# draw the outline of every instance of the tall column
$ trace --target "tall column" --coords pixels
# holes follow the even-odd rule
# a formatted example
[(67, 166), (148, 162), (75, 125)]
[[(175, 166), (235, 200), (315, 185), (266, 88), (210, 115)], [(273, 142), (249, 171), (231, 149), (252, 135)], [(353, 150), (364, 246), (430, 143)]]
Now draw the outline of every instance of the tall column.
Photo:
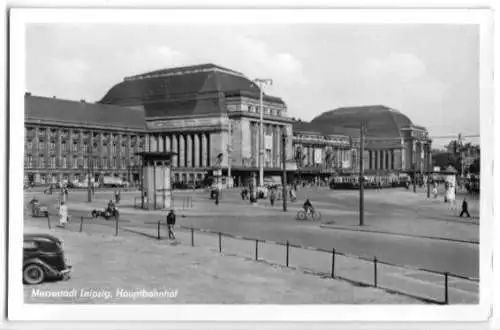
[[(178, 143), (177, 134), (173, 133), (175, 134), (172, 134), (171, 151), (175, 153), (178, 153)], [(179, 155), (176, 155), (172, 157), (172, 166), (174, 167), (178, 167), (179, 163)]]
[(341, 168), (342, 164), (341, 163), (341, 151), (340, 146), (337, 146), (336, 151), (336, 166), (339, 168)]
[(166, 145), (166, 136), (165, 134), (161, 134), (159, 135), (160, 143), (160, 151), (163, 152), (167, 152)]
[(131, 140), (132, 138), (131, 134), (127, 134), (126, 137), (126, 143), (125, 148), (126, 154), (125, 156), (127, 160), (127, 165), (129, 165), (129, 167), (132, 163), (131, 162), (131, 158), (133, 155), (133, 153), (131, 153)]
[(208, 148), (207, 141), (208, 143), (207, 135), (206, 133), (202, 133), (201, 138), (201, 148), (202, 150), (201, 155), (201, 159), (202, 167), (208, 167), (208, 156), (209, 158), (208, 152)]
[(185, 139), (184, 135), (180, 134), (178, 135), (179, 147), (179, 167), (183, 168), (186, 164), (185, 165), (186, 156)]
[(189, 168), (193, 167), (192, 157), (193, 149), (193, 140), (191, 134), (187, 134), (186, 137), (186, 166)]
[(416, 162), (416, 145), (414, 141), (412, 139), (410, 143), (411, 147), (411, 153), (410, 162), (410, 166), (414, 165)]
[(117, 162), (116, 166), (119, 170), (123, 169), (124, 164), (122, 164), (122, 156), (124, 156), (121, 151), (122, 143), (122, 134), (118, 134), (118, 137), (116, 145), (116, 156)]
[(408, 169), (406, 161), (406, 156), (407, 150), (404, 146), (401, 150), (401, 169), (405, 170)]
[(171, 135), (165, 135), (164, 138), (164, 151), (167, 152), (171, 151), (172, 148), (171, 143)]
[(198, 167), (202, 166), (200, 163), (200, 141), (199, 134), (197, 133), (195, 134), (194, 135), (194, 166), (192, 167)]

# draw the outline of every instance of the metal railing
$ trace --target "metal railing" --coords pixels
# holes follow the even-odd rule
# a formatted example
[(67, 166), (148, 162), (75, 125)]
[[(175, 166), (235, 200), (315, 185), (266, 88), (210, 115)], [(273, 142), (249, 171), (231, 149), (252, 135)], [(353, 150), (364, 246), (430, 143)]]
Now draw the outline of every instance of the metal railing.
[[(209, 246), (213, 248), (217, 248), (219, 253), (227, 255), (234, 255), (269, 264), (300, 270), (305, 273), (328, 278), (344, 280), (357, 285), (378, 288), (390, 293), (408, 296), (429, 303), (441, 304), (460, 303), (479, 303), (479, 297), (478, 278), (423, 268), (401, 265), (381, 260), (375, 256), (370, 258), (353, 255), (339, 251), (334, 248), (330, 250), (294, 244), (288, 240), (283, 242), (247, 237), (193, 227), (177, 226), (180, 230), (186, 234), (188, 238), (186, 243), (192, 246)], [(162, 235), (162, 227), (167, 227), (166, 217), (161, 215), (160, 220), (141, 223), (122, 219), (118, 216), (109, 221), (101, 222), (89, 221), (87, 225), (96, 225), (113, 227), (116, 236), (120, 230), (158, 240), (167, 239), (167, 235)], [(83, 217), (72, 219), (79, 227), (79, 232), (83, 232), (85, 222)], [(183, 206), (193, 202), (188, 198), (184, 197), (179, 200), (184, 200)], [(47, 218), (48, 227), (52, 229), (51, 218), (50, 214)], [(202, 234), (197, 237), (195, 233)]]
[[(190, 234), (190, 245), (195, 247), (195, 232), (215, 236), (214, 244), (218, 249), (219, 253), (230, 252), (224, 245), (229, 239), (250, 242), (245, 249), (245, 256), (257, 261), (262, 261), (272, 264), (300, 270), (310, 274), (349, 281), (358, 285), (374, 287), (393, 293), (403, 294), (429, 303), (450, 304), (450, 290), (469, 296), (475, 296), (476, 292), (462, 290), (461, 286), (476, 286), (480, 279), (447, 272), (442, 272), (424, 268), (396, 264), (381, 260), (375, 256), (371, 258), (358, 256), (338, 251), (334, 247), (330, 250), (293, 244), (289, 241), (281, 242), (241, 236), (191, 227), (180, 226), (179, 228), (186, 231)], [(274, 253), (267, 252), (269, 260), (266, 260), (262, 252), (265, 244), (281, 248), (281, 253), (275, 249)], [(415, 287), (414, 293), (405, 282), (412, 282)], [(409, 275), (406, 280), (401, 277), (402, 272)], [(431, 282), (426, 282), (421, 279), (426, 277)], [(161, 237), (159, 230), (155, 237)], [(229, 248), (235, 244), (227, 244)], [(476, 299), (470, 298), (468, 303)], [(457, 299), (462, 303), (464, 299)]]

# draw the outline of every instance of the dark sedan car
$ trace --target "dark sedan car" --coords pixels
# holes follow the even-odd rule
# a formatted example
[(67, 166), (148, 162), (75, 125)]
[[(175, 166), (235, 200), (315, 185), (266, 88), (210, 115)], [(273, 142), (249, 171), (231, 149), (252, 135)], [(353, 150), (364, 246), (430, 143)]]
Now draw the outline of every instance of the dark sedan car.
[(48, 279), (69, 279), (71, 272), (71, 266), (67, 264), (63, 249), (61, 240), (51, 235), (45, 234), (25, 234), (23, 248), (23, 283), (28, 284), (39, 284)]

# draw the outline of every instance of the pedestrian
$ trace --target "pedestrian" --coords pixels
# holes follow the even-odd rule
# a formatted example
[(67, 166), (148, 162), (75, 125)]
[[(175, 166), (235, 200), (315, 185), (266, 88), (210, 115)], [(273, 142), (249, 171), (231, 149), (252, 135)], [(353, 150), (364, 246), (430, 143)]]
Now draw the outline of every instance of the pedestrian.
[(218, 205), (219, 203), (219, 189), (216, 189), (215, 192), (215, 205)]
[(432, 192), (435, 200), (436, 198), (437, 200), (438, 194), (438, 186), (436, 182), (434, 182), (433, 186), (433, 190)]
[(118, 204), (119, 200), (119, 194), (118, 189), (115, 189), (114, 193), (115, 199), (116, 204)]
[(61, 201), (61, 204), (59, 208), (60, 224), (61, 227), (65, 227), (68, 221), (68, 210), (66, 205), (64, 201)]
[(176, 216), (173, 209), (171, 209), (167, 216), (167, 222), (168, 234), (168, 238), (174, 240), (176, 239), (173, 229), (176, 222)]
[(271, 188), (270, 194), (269, 199), (270, 197), (270, 201), (271, 207), (274, 207), (274, 205), (276, 198), (276, 192), (274, 188)]
[(293, 202), (296, 200), (296, 190), (292, 189), (290, 189), (290, 201)]
[(460, 214), (460, 218), (461, 217), (465, 214), (470, 218), (470, 215), (468, 209), (468, 203), (466, 199), (467, 198), (464, 198), (462, 204), (462, 210)]
[(241, 197), (243, 201), (247, 198), (248, 191), (247, 188), (243, 188), (245, 189), (242, 189), (241, 193)]
[(64, 190), (65, 200), (67, 200), (68, 199), (69, 191), (67, 187), (65, 187)]

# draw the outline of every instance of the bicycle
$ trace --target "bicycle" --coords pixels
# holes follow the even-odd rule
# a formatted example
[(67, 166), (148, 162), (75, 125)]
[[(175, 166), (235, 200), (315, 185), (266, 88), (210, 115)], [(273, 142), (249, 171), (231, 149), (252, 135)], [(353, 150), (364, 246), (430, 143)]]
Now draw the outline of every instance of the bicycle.
[(297, 215), (296, 219), (299, 220), (308, 220), (309, 218), (313, 220), (314, 221), (320, 221), (322, 216), (320, 212), (316, 210), (310, 210), (307, 212), (303, 210), (299, 210), (297, 213)]

